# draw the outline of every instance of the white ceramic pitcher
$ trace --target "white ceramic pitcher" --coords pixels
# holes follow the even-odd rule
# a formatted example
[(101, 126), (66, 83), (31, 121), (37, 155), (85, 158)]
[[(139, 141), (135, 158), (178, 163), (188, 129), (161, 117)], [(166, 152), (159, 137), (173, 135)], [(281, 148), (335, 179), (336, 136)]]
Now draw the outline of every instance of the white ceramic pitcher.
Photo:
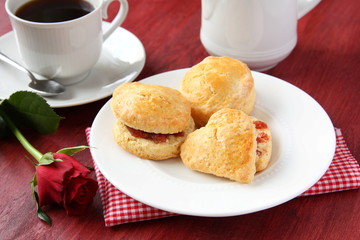
[(203, 45), (209, 54), (216, 56), (227, 56), (238, 59), (246, 63), (252, 70), (263, 71), (267, 70), (273, 67), (288, 56), (295, 47), (297, 40), (297, 21), (318, 4), (321, 0), (202, 0), (202, 15), (200, 37)]

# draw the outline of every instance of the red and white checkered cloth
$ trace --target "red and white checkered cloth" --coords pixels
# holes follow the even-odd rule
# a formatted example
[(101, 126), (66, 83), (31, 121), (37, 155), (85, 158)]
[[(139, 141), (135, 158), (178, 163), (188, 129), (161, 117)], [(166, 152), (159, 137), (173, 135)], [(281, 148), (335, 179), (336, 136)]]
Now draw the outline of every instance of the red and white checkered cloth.
[[(99, 186), (100, 197), (103, 205), (103, 212), (105, 221), (105, 225), (109, 227), (120, 224), (131, 222), (141, 221), (177, 215), (177, 214), (161, 210), (144, 204), (126, 195), (112, 185), (101, 173), (94, 162), (95, 170)], [(360, 188), (360, 167), (358, 163), (352, 155), (347, 147), (340, 129), (335, 128), (336, 138), (336, 151), (332, 162), (329, 168), (320, 180), (304, 193), (299, 196), (300, 197), (320, 194), (351, 189)], [(87, 139), (89, 143), (90, 128), (86, 128), (86, 133)]]

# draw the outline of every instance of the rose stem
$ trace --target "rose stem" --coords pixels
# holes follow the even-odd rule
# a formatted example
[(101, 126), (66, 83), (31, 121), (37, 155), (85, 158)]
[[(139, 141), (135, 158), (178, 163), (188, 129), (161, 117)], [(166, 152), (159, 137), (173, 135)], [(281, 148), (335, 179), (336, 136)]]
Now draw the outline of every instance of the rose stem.
[(41, 153), (35, 148), (31, 145), (20, 131), (12, 121), (2, 109), (0, 107), (0, 114), (3, 118), (7, 125), (18, 140), (27, 151), (39, 162), (43, 155), (42, 153)]

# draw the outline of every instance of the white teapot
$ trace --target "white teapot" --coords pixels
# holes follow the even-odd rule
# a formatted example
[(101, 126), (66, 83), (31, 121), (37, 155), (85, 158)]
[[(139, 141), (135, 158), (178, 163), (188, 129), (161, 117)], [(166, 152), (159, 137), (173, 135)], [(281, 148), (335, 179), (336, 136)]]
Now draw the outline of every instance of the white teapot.
[(251, 70), (264, 71), (273, 67), (288, 56), (295, 47), (297, 40), (297, 21), (318, 4), (321, 0), (202, 0), (202, 14), (200, 38), (203, 45), (209, 54), (216, 56), (228, 56), (246, 62)]

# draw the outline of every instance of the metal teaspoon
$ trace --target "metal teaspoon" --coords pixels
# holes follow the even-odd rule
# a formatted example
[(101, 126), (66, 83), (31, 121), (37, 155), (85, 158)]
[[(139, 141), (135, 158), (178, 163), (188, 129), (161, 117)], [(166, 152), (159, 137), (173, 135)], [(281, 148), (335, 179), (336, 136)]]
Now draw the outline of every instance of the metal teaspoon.
[(37, 94), (44, 96), (55, 96), (65, 92), (66, 88), (64, 86), (57, 82), (53, 80), (46, 79), (42, 80), (37, 79), (30, 71), (0, 51), (0, 60), (1, 60), (24, 72), (30, 77), (31, 81), (28, 85), (30, 88), (34, 89)]

